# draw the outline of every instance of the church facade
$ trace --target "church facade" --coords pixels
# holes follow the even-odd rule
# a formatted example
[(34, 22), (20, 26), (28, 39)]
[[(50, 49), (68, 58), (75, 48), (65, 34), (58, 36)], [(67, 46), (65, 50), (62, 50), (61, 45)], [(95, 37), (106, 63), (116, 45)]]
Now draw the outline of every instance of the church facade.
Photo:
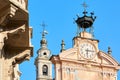
[(92, 26), (96, 18), (94, 15), (94, 13), (91, 13), (91, 16), (87, 16), (87, 12), (88, 11), (84, 10), (83, 15), (82, 17), (78, 16), (78, 17), (75, 21), (78, 27), (78, 35), (73, 38), (74, 44), (72, 48), (65, 50), (64, 47), (65, 45), (63, 41), (62, 42), (62, 47), (61, 52), (57, 55), (53, 55), (50, 60), (51, 60), (54, 65), (55, 69), (55, 80), (117, 80), (117, 72), (120, 68), (120, 66), (118, 62), (111, 56), (112, 51), (111, 50), (109, 46), (108, 48), (108, 52), (106, 53), (99, 49), (98, 44), (99, 44), (99, 40), (95, 39), (92, 32)]

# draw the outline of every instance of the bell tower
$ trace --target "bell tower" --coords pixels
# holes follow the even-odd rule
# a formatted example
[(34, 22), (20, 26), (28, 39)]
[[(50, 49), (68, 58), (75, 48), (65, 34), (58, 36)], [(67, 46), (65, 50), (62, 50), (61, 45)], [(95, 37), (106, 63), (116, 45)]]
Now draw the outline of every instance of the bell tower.
[[(37, 55), (35, 62), (36, 68), (36, 72), (37, 76), (36, 74), (36, 80), (52, 80), (52, 64), (50, 60), (49, 61), (51, 54), (51, 53), (49, 49), (47, 47), (47, 41), (45, 37), (45, 36), (47, 33), (48, 32), (43, 29), (42, 36), (42, 40), (40, 41), (41, 47), (37, 52), (38, 56)], [(45, 24), (42, 24), (43, 27), (45, 27)]]

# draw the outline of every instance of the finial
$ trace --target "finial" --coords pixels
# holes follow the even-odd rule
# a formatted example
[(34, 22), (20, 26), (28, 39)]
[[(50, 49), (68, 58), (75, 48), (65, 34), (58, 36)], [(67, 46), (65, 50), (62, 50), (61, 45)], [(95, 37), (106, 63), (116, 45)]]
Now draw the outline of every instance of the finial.
[(111, 55), (112, 51), (110, 47), (108, 47), (108, 54)]
[(95, 22), (96, 16), (92, 16), (94, 15), (94, 12), (89, 13), (91, 14), (91, 16)]
[(62, 40), (61, 47), (61, 48), (60, 52), (65, 51), (65, 45), (64, 40)]
[(91, 14), (92, 17), (94, 14), (94, 12), (89, 13)]
[(82, 6), (84, 7), (84, 12), (83, 13), (85, 16), (88, 12), (87, 13), (86, 8), (89, 6), (85, 3), (87, 2), (83, 2)]
[(41, 45), (42, 48), (46, 48), (47, 46), (47, 41), (45, 37), (46, 33), (47, 34), (49, 33), (45, 30), (46, 24), (44, 22), (40, 25), (43, 27), (43, 31), (41, 32), (42, 34), (42, 40), (40, 41)]
[(47, 33), (48, 35), (48, 33), (45, 29), (46, 25), (47, 26), (44, 22), (40, 25), (43, 27), (42, 36), (43, 39)]
[(86, 11), (86, 9), (88, 6), (85, 1), (84, 1), (82, 5), (84, 7), (84, 11)]

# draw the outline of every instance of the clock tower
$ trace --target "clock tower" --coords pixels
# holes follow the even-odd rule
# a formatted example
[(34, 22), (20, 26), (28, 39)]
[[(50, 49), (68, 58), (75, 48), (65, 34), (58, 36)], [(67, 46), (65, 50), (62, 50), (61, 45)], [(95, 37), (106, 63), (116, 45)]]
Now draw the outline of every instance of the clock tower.
[[(49, 49), (47, 47), (47, 41), (45, 37), (45, 36), (47, 33), (48, 32), (43, 29), (42, 35), (42, 39), (40, 43), (41, 43), (41, 47), (38, 51), (37, 53), (38, 55), (36, 58), (35, 62), (36, 68), (36, 72), (37, 76), (36, 74), (36, 80), (52, 80), (52, 62), (48, 59), (50, 59), (51, 53)], [(44, 25), (43, 26), (44, 28)]]
[(78, 16), (78, 17), (75, 21), (77, 25), (78, 29), (77, 36), (76, 36), (73, 38), (74, 44), (72, 48), (61, 51), (58, 55), (53, 55), (51, 58), (51, 60), (55, 67), (55, 80), (117, 80), (117, 72), (120, 68), (119, 63), (110, 55), (111, 53), (110, 47), (108, 50), (108, 53), (103, 52), (105, 51), (100, 50), (98, 46), (99, 40), (95, 39), (93, 33), (93, 27), (92, 27), (94, 22), (96, 18), (94, 15), (93, 11), (90, 16), (87, 15), (87, 11), (85, 10), (83, 11), (83, 15), (82, 17)]

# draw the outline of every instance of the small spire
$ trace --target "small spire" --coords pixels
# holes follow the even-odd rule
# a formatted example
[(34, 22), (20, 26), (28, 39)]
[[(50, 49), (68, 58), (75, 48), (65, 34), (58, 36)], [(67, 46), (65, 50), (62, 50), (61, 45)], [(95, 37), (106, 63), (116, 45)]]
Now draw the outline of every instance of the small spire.
[(64, 40), (62, 40), (61, 47), (61, 48), (60, 52), (65, 51), (65, 45)]
[(112, 53), (112, 51), (110, 47), (108, 47), (108, 54), (111, 55)]

